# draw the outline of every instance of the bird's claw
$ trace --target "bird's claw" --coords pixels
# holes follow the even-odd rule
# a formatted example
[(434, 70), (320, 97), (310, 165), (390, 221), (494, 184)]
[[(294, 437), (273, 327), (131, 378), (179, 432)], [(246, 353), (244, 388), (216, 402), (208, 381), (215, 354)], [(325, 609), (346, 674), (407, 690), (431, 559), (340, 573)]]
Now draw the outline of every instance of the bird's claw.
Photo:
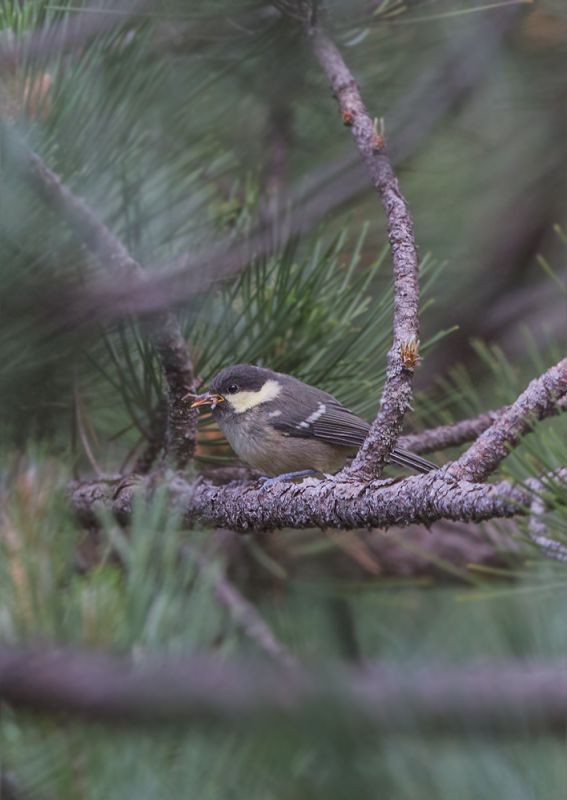
[(264, 492), (268, 487), (281, 482), (293, 481), (299, 478), (302, 478), (318, 474), (316, 470), (309, 469), (292, 472), (284, 473), (280, 475), (272, 477), (262, 476), (258, 480), (261, 484), (259, 492)]

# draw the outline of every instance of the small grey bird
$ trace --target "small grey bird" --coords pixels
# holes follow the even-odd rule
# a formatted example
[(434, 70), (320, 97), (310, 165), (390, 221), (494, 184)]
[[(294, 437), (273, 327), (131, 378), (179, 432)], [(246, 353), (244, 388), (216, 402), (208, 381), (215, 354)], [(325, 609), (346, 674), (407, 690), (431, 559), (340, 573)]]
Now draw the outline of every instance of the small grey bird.
[[(355, 454), (362, 444), (370, 427), (368, 423), (347, 409), (333, 396), (286, 374), (246, 364), (238, 364), (224, 369), (211, 380), (208, 393), (193, 396), (192, 408), (210, 406), (215, 420), (238, 457), (250, 466), (268, 476), (291, 476), (310, 472), (335, 473)], [(391, 453), (391, 462), (423, 473), (435, 469), (437, 465), (409, 452), (396, 448)]]

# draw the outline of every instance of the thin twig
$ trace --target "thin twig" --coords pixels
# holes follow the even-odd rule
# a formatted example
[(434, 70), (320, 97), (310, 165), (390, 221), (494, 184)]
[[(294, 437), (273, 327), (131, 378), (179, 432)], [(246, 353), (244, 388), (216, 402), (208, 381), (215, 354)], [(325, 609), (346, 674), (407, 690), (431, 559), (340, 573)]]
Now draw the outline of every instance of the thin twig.
[[(281, 195), (289, 179), (289, 162), (291, 145), (293, 138), (293, 123), (294, 119), (292, 98), (287, 96), (281, 97), (273, 97), (268, 109), (268, 114), (266, 138), (266, 160), (264, 181), (268, 195)], [(298, 90), (298, 86), (294, 86), (294, 91)]]
[(419, 262), (414, 236), (412, 219), (386, 151), (384, 136), (364, 105), (356, 82), (335, 45), (323, 30), (316, 25), (308, 28), (314, 52), (327, 78), (339, 105), (343, 121), (350, 129), (371, 181), (382, 203), (386, 217), (393, 265), (394, 299), (393, 342), (387, 358), (387, 371), (378, 414), (363, 445), (347, 472), (352, 475), (363, 475), (369, 478), (380, 473), (397, 441), (405, 414), (411, 406), (414, 369), (419, 359)]
[[(433, 428), (419, 433), (401, 436), (397, 444), (402, 448), (418, 454), (424, 454), (438, 452), (448, 448), (455, 447), (474, 440), (500, 418), (510, 409), (509, 405), (501, 408), (484, 412), (475, 417), (450, 424)], [(563, 397), (557, 403), (557, 412), (567, 411), (567, 397)]]
[(398, 444), (402, 448), (418, 454), (438, 452), (448, 448), (457, 446), (474, 440), (497, 420), (509, 407), (507, 406), (501, 409), (484, 412), (476, 417), (459, 421), (455, 423), (437, 427), (418, 433), (400, 437)]
[(513, 448), (517, 446), (523, 436), (531, 431), (534, 421), (556, 414), (558, 400), (567, 393), (567, 357), (538, 378), (533, 380), (518, 398), (465, 452), (461, 457), (448, 468), (447, 474), (457, 479), (477, 482), (483, 480), (493, 473)]
[(75, 419), (78, 433), (85, 455), (96, 475), (100, 477), (104, 472), (97, 462), (91, 447), (85, 426), (82, 402), (78, 389), (75, 386), (74, 393), (74, 397)]
[[(446, 519), (464, 522), (525, 515), (532, 503), (533, 493), (528, 486), (515, 486), (505, 481), (487, 485), (478, 481), (495, 468), (522, 436), (531, 431), (534, 421), (554, 415), (567, 392), (567, 358), (530, 383), (514, 404), (507, 408), (457, 461), (424, 475), (396, 479), (368, 481), (365, 477), (349, 476), (345, 481), (339, 476), (325, 480), (305, 479), (300, 485), (283, 481), (260, 487), (255, 483), (235, 483), (220, 487), (204, 480), (189, 483), (178, 475), (167, 481), (172, 504), (177, 507), (189, 525), (194, 523), (237, 530), (315, 527), (337, 529), (400, 526)], [(101, 505), (114, 512), (118, 519), (125, 521), (129, 519), (135, 489), (149, 497), (155, 486), (142, 478), (136, 482), (127, 481), (117, 486), (104, 480), (72, 485), (69, 490), (71, 501), (80, 517), (89, 525), (96, 524), (96, 508)], [(470, 468), (476, 469), (477, 481), (471, 482)]]
[(560, 542), (549, 537), (544, 517), (547, 510), (544, 496), (545, 486), (554, 480), (567, 481), (567, 468), (563, 468), (543, 479), (532, 479), (526, 483), (533, 492), (533, 497), (530, 507), (530, 514), (528, 524), (528, 530), (530, 538), (549, 559), (563, 562), (567, 562), (567, 546)]
[(232, 620), (243, 633), (278, 664), (288, 668), (298, 665), (295, 657), (283, 643), (278, 640), (256, 609), (236, 588), (223, 573), (218, 572), (216, 564), (212, 563), (203, 552), (199, 552), (196, 548), (191, 547), (186, 549), (192, 559), (196, 562), (200, 570), (212, 580), (215, 595), (220, 604), (228, 611)]

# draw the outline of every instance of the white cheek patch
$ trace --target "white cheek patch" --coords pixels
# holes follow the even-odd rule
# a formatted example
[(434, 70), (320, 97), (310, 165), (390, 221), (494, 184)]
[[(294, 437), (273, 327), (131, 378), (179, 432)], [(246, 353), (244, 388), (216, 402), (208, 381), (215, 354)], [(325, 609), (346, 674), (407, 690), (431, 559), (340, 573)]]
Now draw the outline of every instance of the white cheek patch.
[(257, 391), (241, 391), (233, 395), (226, 395), (226, 400), (232, 407), (236, 413), (240, 414), (254, 408), (259, 405), (270, 401), (276, 398), (281, 392), (281, 385), (275, 380), (270, 379)]

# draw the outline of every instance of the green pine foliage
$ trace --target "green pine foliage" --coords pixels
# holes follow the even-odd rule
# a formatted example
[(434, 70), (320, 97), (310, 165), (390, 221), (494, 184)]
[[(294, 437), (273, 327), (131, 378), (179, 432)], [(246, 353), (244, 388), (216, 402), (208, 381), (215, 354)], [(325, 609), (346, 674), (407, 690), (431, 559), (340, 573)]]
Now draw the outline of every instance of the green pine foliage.
[[(74, 319), (73, 299), (89, 284), (113, 278), (73, 235), (65, 221), (31, 189), (21, 171), (25, 147), (33, 148), (75, 193), (86, 200), (149, 274), (167, 269), (181, 256), (247, 238), (278, 192), (267, 196), (273, 165), (268, 144), (283, 134), (287, 176), (298, 202), (332, 190), (330, 177), (350, 143), (301, 36), (261, 0), (166, 0), (99, 32), (77, 47), (26, 58), (0, 76), (0, 643), (46, 642), (132, 655), (212, 651), (221, 659), (245, 655), (264, 659), (214, 597), (214, 579), (225, 568), (292, 653), (312, 663), (340, 664), (346, 653), (334, 612), (337, 599), (345, 604), (362, 659), (381, 659), (402, 669), (485, 662), (490, 659), (548, 660), (565, 657), (565, 566), (533, 541), (526, 521), (505, 525), (508, 544), (500, 568), (456, 567), (448, 559), (418, 553), (436, 566), (436, 578), (388, 577), (368, 571), (336, 540), (319, 532), (244, 537), (236, 567), (225, 552), (214, 554), (208, 569), (196, 568), (190, 548), (210, 546), (210, 531), (185, 530), (164, 492), (137, 506), (127, 530), (102, 515), (98, 534), (82, 530), (70, 512), (64, 491), (71, 479), (100, 471), (126, 473), (145, 441), (164, 392), (162, 376), (142, 323), (129, 318)], [(526, 728), (515, 741), (473, 739), (462, 719), (462, 735), (438, 740), (416, 726), (411, 736), (395, 737), (357, 728), (347, 713), (307, 711), (294, 721), (267, 720), (260, 729), (242, 725), (132, 731), (24, 715), (3, 707), (0, 723), (0, 768), (28, 798), (203, 798), (218, 799), (351, 798), (518, 800), (564, 796), (566, 776), (563, 739), (537, 739)], [(439, 375), (430, 373), (479, 287), (489, 296), (495, 276), (477, 273), (484, 233), (516, 194), (530, 198), (556, 169), (537, 83), (538, 69), (564, 75), (551, 63), (564, 45), (546, 46), (547, 67), (536, 57), (537, 41), (519, 25), (511, 48), (491, 74), (490, 88), (444, 120), (428, 150), (401, 165), (400, 179), (415, 215), (422, 256), (424, 328), (422, 380), (409, 425), (417, 428), (447, 422), (513, 401), (528, 381), (562, 356), (565, 344), (552, 326), (544, 339), (527, 325), (519, 357), (497, 343), (476, 342)], [(387, 236), (375, 197), (369, 191), (283, 247), (289, 207), (274, 225), (271, 252), (254, 257), (247, 270), (177, 311), (203, 386), (223, 365), (251, 361), (287, 372), (332, 392), (356, 412), (371, 419), (377, 405), (391, 333), (392, 297)], [(367, 2), (346, 3), (328, 2), (333, 33), (356, 73), (372, 113), (389, 115), (411, 83), (427, 76), (441, 45), (474, 24), (479, 3), (381, 0), (368, 20)], [(515, 482), (540, 477), (548, 537), (567, 547), (567, 490), (553, 472), (567, 461), (566, 414), (536, 426), (498, 474)], [(23, 41), (42, 26), (48, 31), (103, 8), (116, 13), (116, 3), (0, 1), (0, 43)], [(559, 251), (527, 254), (538, 281), (564, 297), (564, 237), (558, 215), (554, 239)], [(214, 461), (228, 458), (205, 419), (200, 424), (205, 456)], [(531, 287), (520, 263), (506, 290)], [(521, 170), (514, 159), (515, 148), (493, 146), (501, 129), (518, 150)], [(387, 534), (411, 552), (404, 530)], [(524, 117), (529, 91), (539, 116)], [(508, 112), (515, 95), (521, 96), (519, 117)], [(543, 9), (562, 18), (559, 6), (548, 0)], [(289, 135), (284, 111), (294, 114)], [(558, 22), (545, 35), (561, 35)]]
[[(87, 726), (55, 719), (39, 720), (5, 710), (0, 728), (3, 765), (32, 796), (89, 797), (184, 797), (188, 791), (208, 797), (280, 798), (282, 792), (317, 798), (375, 797), (376, 787), (409, 800), (428, 792), (443, 798), (462, 792), (476, 800), (497, 793), (507, 799), (559, 793), (565, 774), (562, 740), (531, 741), (529, 730), (519, 731), (517, 742), (469, 739), (466, 718), (462, 719), (462, 739), (437, 740), (417, 727), (411, 737), (378, 736), (333, 713), (306, 714), (298, 725), (281, 721), (259, 728), (239, 725), (210, 730), (198, 728), (132, 732)], [(254, 650), (214, 599), (211, 581), (219, 563), (203, 573), (189, 558), (180, 563), (179, 546), (187, 535), (195, 545), (195, 533), (182, 533), (162, 494), (149, 506), (137, 505), (127, 536), (111, 519), (103, 520), (96, 566), (82, 574), (76, 573), (77, 535), (75, 523), (55, 489), (67, 479), (52, 462), (21, 466), (4, 503), (0, 584), (3, 599), (0, 621), (2, 641), (14, 643), (49, 639), (67, 645), (102, 648), (143, 658), (144, 654), (189, 652), (211, 647), (220, 660)], [(509, 658), (558, 659), (565, 650), (563, 565), (541, 563), (522, 576), (509, 571), (505, 585), (480, 574), (452, 589), (384, 581), (339, 582), (326, 576), (286, 580), (286, 600), (265, 594), (257, 606), (277, 636), (302, 657), (324, 663), (340, 658), (339, 644), (329, 618), (329, 604), (339, 593), (349, 604), (362, 654), (408, 669)]]

